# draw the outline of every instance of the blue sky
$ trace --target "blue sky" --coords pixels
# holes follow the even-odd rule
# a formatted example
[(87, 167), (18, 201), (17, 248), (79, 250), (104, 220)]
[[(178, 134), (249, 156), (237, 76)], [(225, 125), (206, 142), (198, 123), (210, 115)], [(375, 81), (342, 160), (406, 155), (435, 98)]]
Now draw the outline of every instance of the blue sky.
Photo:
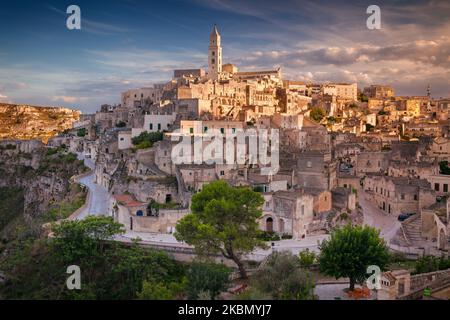
[[(285, 78), (306, 81), (336, 81), (357, 82), (361, 86), (373, 83), (391, 84), (402, 95), (424, 95), (427, 84), (431, 84), (433, 97), (450, 96), (450, 5), (448, 1), (376, 1), (381, 8), (382, 30), (370, 30), (366, 28), (366, 9), (373, 1), (219, 0), (184, 0), (146, 1), (132, 0), (86, 1), (77, 0), (67, 1), (0, 0), (0, 101), (41, 105), (59, 105), (78, 108), (85, 112), (93, 112), (103, 103), (119, 102), (121, 92), (130, 88), (146, 86), (169, 80), (174, 68), (205, 67), (209, 34), (214, 23), (218, 24), (222, 37), (225, 62), (235, 63), (243, 70), (266, 69), (281, 66)], [(66, 8), (72, 4), (80, 5), (82, 15), (82, 30), (72, 32), (66, 28)]]

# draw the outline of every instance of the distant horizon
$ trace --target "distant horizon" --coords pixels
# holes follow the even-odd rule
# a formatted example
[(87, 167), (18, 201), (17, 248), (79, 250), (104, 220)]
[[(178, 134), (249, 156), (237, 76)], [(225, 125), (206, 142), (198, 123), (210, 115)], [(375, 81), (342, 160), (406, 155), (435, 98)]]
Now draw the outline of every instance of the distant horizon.
[(1, 33), (0, 66), (0, 102), (27, 105), (64, 107), (80, 110), (85, 114), (95, 112), (103, 104), (119, 104), (121, 92), (134, 88), (148, 87), (171, 80), (174, 69), (206, 68), (209, 33), (216, 23), (222, 35), (223, 63), (233, 63), (242, 70), (258, 70), (282, 67), (283, 79), (315, 83), (334, 82), (357, 83), (359, 89), (375, 84), (391, 85), (398, 96), (425, 96), (428, 84), (433, 98), (450, 98), (450, 5), (448, 1), (423, 0), (405, 1), (380, 1), (376, 4), (381, 8), (381, 30), (369, 30), (366, 26), (368, 1), (359, 0), (350, 4), (343, 1), (306, 1), (284, 0), (278, 2), (249, 0), (244, 1), (230, 0), (171, 0), (163, 2), (116, 0), (106, 2), (81, 0), (76, 3), (81, 9), (81, 30), (66, 29), (67, 6), (72, 3), (50, 0), (45, 3), (29, 0), (20, 0), (4, 4), (0, 13), (0, 29), (10, 31)]

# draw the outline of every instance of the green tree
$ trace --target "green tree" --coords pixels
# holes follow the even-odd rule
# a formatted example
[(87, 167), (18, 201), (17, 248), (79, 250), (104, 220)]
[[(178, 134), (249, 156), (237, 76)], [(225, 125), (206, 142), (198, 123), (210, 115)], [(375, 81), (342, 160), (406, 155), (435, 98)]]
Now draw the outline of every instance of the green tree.
[(194, 246), (199, 255), (220, 253), (226, 258), (235, 262), (243, 278), (248, 277), (242, 261), (242, 255), (251, 252), (257, 247), (265, 247), (264, 241), (258, 239), (259, 229), (258, 220), (262, 215), (261, 207), (265, 201), (262, 196), (248, 188), (233, 188), (224, 181), (219, 180), (204, 186), (203, 190), (193, 196), (191, 206), (192, 213), (187, 215), (177, 223), (175, 237), (179, 240)]
[(441, 161), (440, 163), (439, 161), (440, 173), (441, 174), (446, 175), (450, 175), (450, 169), (448, 161)]
[(137, 293), (137, 298), (141, 300), (173, 300), (177, 298), (181, 294), (182, 294), (185, 289), (186, 284), (185, 279), (181, 283), (174, 282), (170, 282), (168, 285), (161, 281), (149, 280), (144, 281), (141, 291)]
[(313, 299), (314, 280), (309, 272), (301, 268), (298, 258), (289, 252), (275, 252), (270, 255), (264, 265), (255, 275), (252, 284), (256, 291), (268, 295), (277, 300), (308, 300)]
[(52, 228), (55, 237), (53, 243), (64, 262), (77, 262), (86, 257), (91, 257), (95, 255), (103, 255), (105, 247), (105, 241), (112, 239), (114, 235), (124, 233), (123, 225), (115, 222), (112, 217), (98, 216), (89, 216), (82, 220), (78, 220), (72, 221), (66, 220), (59, 223), (55, 223)]
[(219, 264), (207, 262), (194, 262), (191, 266), (188, 272), (187, 277), (188, 282), (187, 287), (187, 294), (189, 299), (199, 299), (202, 293), (208, 293), (211, 299), (215, 299), (217, 295), (226, 290), (229, 284), (230, 269), (223, 264)]
[(367, 267), (371, 265), (376, 265), (383, 270), (389, 261), (389, 253), (386, 245), (384, 239), (380, 238), (379, 231), (368, 226), (353, 226), (349, 224), (333, 231), (329, 240), (324, 240), (320, 247), (321, 252), (319, 257), (320, 271), (337, 279), (343, 277), (348, 277), (350, 280), (350, 290), (354, 290), (355, 283), (360, 283), (368, 277), (367, 271)]
[(80, 137), (85, 137), (87, 133), (87, 132), (86, 128), (81, 128), (77, 130), (77, 136)]
[(300, 266), (304, 268), (309, 268), (315, 263), (317, 258), (316, 253), (307, 249), (305, 250), (300, 252), (299, 254), (299, 258)]
[(317, 122), (320, 122), (326, 115), (326, 110), (321, 107), (313, 107), (310, 112), (310, 118)]

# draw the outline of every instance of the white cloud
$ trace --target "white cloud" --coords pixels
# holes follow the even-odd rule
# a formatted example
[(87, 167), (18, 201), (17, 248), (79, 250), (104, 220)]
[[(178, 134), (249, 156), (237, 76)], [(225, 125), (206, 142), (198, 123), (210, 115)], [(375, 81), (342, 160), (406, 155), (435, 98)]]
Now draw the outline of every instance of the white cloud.
[(56, 102), (59, 101), (61, 101), (67, 103), (76, 103), (79, 99), (79, 98), (71, 96), (55, 96), (51, 99)]

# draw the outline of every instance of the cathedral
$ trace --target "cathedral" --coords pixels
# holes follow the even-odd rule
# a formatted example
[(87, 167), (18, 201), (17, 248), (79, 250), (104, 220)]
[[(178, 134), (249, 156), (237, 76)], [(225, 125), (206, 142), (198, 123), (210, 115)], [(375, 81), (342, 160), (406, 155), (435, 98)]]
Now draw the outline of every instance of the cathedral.
[(214, 25), (212, 31), (210, 35), (210, 39), (208, 51), (208, 78), (212, 80), (216, 80), (233, 78), (238, 80), (259, 79), (266, 77), (271, 78), (277, 79), (281, 81), (281, 69), (279, 68), (275, 70), (261, 71), (242, 72), (238, 72), (238, 68), (232, 64), (222, 64), (222, 57), (221, 35), (218, 29), (217, 25)]

